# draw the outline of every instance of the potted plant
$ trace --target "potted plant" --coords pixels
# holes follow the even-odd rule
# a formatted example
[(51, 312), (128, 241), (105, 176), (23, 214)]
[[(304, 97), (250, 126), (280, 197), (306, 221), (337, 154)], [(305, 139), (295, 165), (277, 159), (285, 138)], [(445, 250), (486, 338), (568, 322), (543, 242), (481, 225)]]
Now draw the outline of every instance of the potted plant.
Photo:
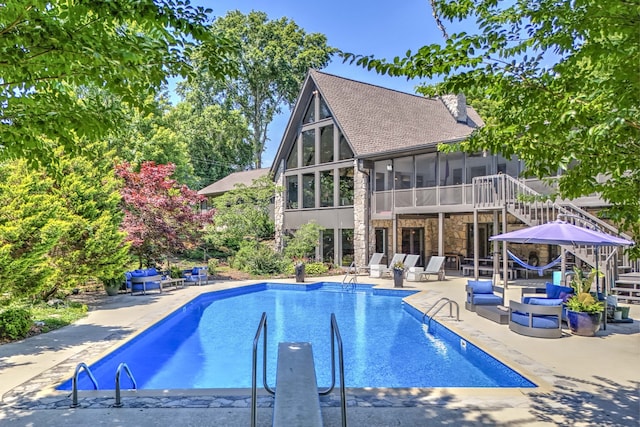
[(394, 263), (392, 267), (394, 283), (394, 287), (403, 287), (403, 283), (404, 273), (405, 266), (404, 263), (399, 261), (399, 262)]
[(570, 330), (574, 335), (589, 336), (594, 336), (600, 328), (604, 308), (604, 304), (591, 294), (590, 290), (597, 273), (594, 268), (585, 278), (582, 270), (578, 267), (574, 267), (575, 274), (571, 282), (571, 286), (574, 290), (574, 295), (566, 301), (568, 322)]
[(120, 278), (100, 278), (101, 282), (102, 282), (107, 295), (112, 296), (118, 295), (118, 294), (124, 280)]

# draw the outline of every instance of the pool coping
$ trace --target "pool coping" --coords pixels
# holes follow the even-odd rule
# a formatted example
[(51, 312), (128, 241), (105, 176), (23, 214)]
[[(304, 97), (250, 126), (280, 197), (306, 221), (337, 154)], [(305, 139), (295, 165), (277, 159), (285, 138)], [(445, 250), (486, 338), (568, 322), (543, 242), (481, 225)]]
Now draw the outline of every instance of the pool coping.
[[(527, 393), (543, 393), (553, 388), (554, 373), (530, 358), (506, 346), (474, 328), (458, 322), (438, 318), (439, 322), (461, 337), (536, 384), (535, 388), (468, 388), (444, 387), (422, 388), (347, 388), (347, 406), (372, 407), (412, 407), (444, 404), (451, 405), (454, 400), (466, 404), (472, 399), (485, 405), (494, 405), (504, 407), (518, 407), (527, 404)], [(133, 339), (158, 321), (174, 312), (178, 308), (171, 308), (156, 316), (134, 331), (117, 332), (66, 359), (52, 368), (39, 374), (4, 394), (2, 402), (17, 409), (55, 409), (68, 408), (71, 402), (71, 391), (54, 390), (56, 386), (69, 378), (69, 373), (73, 372), (78, 363), (89, 361), (88, 365), (98, 360), (119, 346)], [(241, 408), (250, 407), (251, 389), (196, 389), (192, 390), (172, 390), (164, 392), (156, 390), (122, 391), (123, 404), (127, 407), (160, 408)], [(112, 408), (115, 401), (114, 390), (80, 391), (78, 402), (80, 407), (97, 408)], [(419, 290), (414, 294), (402, 298), (406, 303), (423, 312), (440, 297), (439, 293), (427, 290)], [(205, 293), (256, 285), (260, 281), (249, 283), (238, 283), (229, 287), (205, 290), (187, 301), (189, 302)], [(335, 391), (321, 400), (321, 406), (340, 406), (339, 393)], [(263, 390), (259, 389), (258, 407), (271, 407), (274, 399)], [(373, 285), (374, 289), (394, 290), (384, 286)], [(301, 283), (292, 286), (311, 285), (316, 283)]]

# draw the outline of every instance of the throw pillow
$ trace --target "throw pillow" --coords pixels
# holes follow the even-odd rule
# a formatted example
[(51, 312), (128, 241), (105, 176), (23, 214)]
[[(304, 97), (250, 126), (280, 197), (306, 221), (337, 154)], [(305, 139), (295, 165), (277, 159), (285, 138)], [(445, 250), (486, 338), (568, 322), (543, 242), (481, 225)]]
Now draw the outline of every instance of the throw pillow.
[(469, 280), (467, 284), (473, 288), (473, 294), (493, 294), (493, 285), (492, 281), (485, 280), (481, 280), (475, 281)]

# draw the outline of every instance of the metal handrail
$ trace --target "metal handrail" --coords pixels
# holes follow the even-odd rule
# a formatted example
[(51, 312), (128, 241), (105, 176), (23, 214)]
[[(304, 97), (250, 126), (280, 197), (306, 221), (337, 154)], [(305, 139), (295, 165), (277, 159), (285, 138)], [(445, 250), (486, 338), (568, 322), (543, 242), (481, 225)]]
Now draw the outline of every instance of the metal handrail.
[(340, 381), (341, 408), (342, 422), (343, 427), (347, 427), (346, 408), (346, 393), (344, 375), (344, 362), (342, 341), (334, 312), (331, 315), (331, 386), (325, 390), (319, 392), (320, 395), (327, 395), (334, 389), (335, 383), (335, 344), (337, 341), (338, 351), (338, 357)]
[[(342, 286), (345, 291), (351, 286), (351, 290), (355, 290), (357, 283), (357, 267), (354, 260), (346, 271), (345, 275), (342, 280)], [(347, 277), (349, 279), (347, 282)]]
[(252, 396), (251, 419), (251, 426), (254, 427), (257, 425), (257, 347), (262, 332), (264, 329), (263, 350), (263, 385), (266, 391), (272, 395), (276, 392), (268, 386), (267, 381), (267, 317), (266, 312), (263, 312), (261, 318), (253, 343), (252, 362)]
[(115, 400), (114, 407), (119, 408), (123, 406), (121, 401), (120, 382), (121, 371), (123, 368), (131, 380), (133, 384), (133, 389), (137, 389), (137, 383), (131, 372), (131, 371), (126, 363), (123, 362), (119, 364), (116, 372), (115, 381)]
[(81, 362), (76, 367), (74, 374), (72, 378), (72, 403), (70, 406), (71, 408), (75, 408), (79, 406), (78, 401), (78, 377), (81, 369), (84, 369), (92, 382), (96, 391), (98, 388), (98, 383), (88, 366), (85, 363)]
[[(450, 310), (449, 317), (453, 317), (452, 312), (453, 304), (456, 308), (456, 320), (459, 321), (459, 306), (457, 302), (450, 299), (446, 297), (441, 298), (428, 309), (423, 315), (422, 319), (422, 323), (424, 323), (425, 317), (429, 317), (429, 322), (427, 326), (430, 326), (430, 322), (433, 317), (443, 308), (448, 305)], [(438, 306), (439, 303), (445, 301), (445, 304), (440, 305), (438, 309), (430, 316), (428, 316), (429, 312)]]

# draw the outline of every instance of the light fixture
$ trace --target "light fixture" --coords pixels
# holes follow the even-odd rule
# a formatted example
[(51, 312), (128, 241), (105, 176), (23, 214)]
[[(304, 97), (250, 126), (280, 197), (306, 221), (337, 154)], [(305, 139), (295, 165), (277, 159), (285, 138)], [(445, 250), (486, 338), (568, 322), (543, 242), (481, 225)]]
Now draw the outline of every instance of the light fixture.
[(386, 168), (388, 172), (392, 172), (393, 170), (393, 165), (392, 161), (388, 161), (390, 162), (386, 165)]

